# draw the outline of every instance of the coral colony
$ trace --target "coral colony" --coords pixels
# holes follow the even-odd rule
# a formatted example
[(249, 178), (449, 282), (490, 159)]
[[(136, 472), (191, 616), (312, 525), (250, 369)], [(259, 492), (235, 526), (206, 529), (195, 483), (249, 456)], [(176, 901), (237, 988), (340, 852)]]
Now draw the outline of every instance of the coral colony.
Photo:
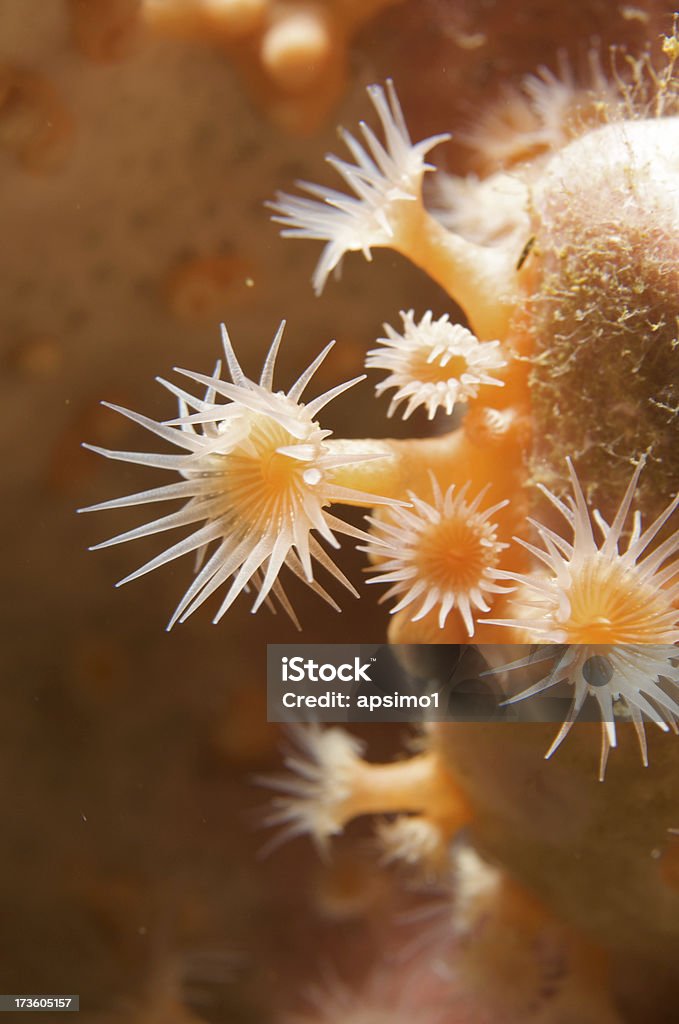
[[(532, 725), (502, 727), (431, 724), (414, 756), (388, 764), (369, 764), (360, 742), (340, 727), (296, 728), (269, 817), (279, 840), (307, 833), (322, 850), (357, 816), (379, 815), (376, 834), (384, 859), (446, 876), (455, 893), (455, 912), (447, 902), (436, 951), (454, 939), (455, 977), (500, 1000), (502, 1020), (620, 1022), (596, 958), (568, 929), (579, 926), (605, 950), (627, 951), (635, 965), (642, 947), (673, 975), (677, 955), (676, 854), (667, 845), (678, 819), (674, 739), (679, 717), (679, 608), (677, 294), (679, 90), (673, 73), (679, 42), (675, 34), (663, 41), (664, 63), (617, 58), (608, 81), (595, 61), (586, 87), (564, 65), (559, 76), (543, 70), (504, 98), (470, 135), (483, 177), (436, 176), (427, 206), (422, 192), (431, 152), (447, 135), (412, 143), (392, 81), (367, 90), (381, 126), (342, 135), (349, 158), (328, 157), (347, 191), (300, 183), (301, 195), (279, 194), (271, 205), (284, 236), (324, 242), (312, 283), (319, 294), (347, 254), (386, 246), (406, 256), (438, 283), (465, 313), (466, 325), (428, 311), (400, 311), (401, 328), (389, 326), (365, 359), (387, 416), (419, 411), (442, 427), (435, 436), (408, 440), (335, 438), (321, 423), (323, 408), (356, 382), (341, 383), (317, 397), (306, 396), (327, 347), (285, 392), (274, 373), (284, 325), (275, 336), (258, 382), (245, 377), (225, 327), (223, 345), (228, 375), (179, 371), (187, 385), (160, 381), (178, 400), (178, 414), (160, 423), (125, 409), (116, 410), (179, 451), (170, 454), (92, 449), (109, 458), (167, 471), (170, 483), (96, 505), (97, 510), (176, 501), (179, 509), (106, 541), (97, 548), (187, 526), (190, 532), (120, 582), (125, 583), (188, 553), (196, 559), (195, 573), (168, 624), (183, 622), (216, 592), (222, 595), (214, 621), (247, 592), (254, 610), (278, 605), (298, 624), (284, 586), (294, 576), (336, 607), (325, 587), (356, 593), (338, 565), (338, 533), (355, 540), (368, 559), (369, 582), (390, 606), (392, 643), (499, 644), (493, 672), (509, 705), (566, 685), (572, 703), (546, 757), (571, 733), (563, 753), (547, 765), (536, 755)], [(441, 1019), (431, 976), (423, 982), (417, 956), (386, 994), (368, 986), (362, 1003), (340, 988), (319, 993), (313, 1021)], [(600, 781), (623, 726), (634, 727), (649, 780), (623, 750), (602, 787), (596, 780), (591, 728), (576, 721), (586, 701), (601, 712)], [(335, 512), (342, 505), (367, 509), (365, 530), (348, 525)], [(527, 657), (513, 658), (502, 644), (538, 644)], [(479, 850), (459, 838), (464, 826), (473, 831)], [(645, 721), (656, 725), (650, 759)]]
[[(230, 378), (177, 371), (206, 390), (201, 396), (161, 380), (179, 400), (179, 416), (161, 423), (121, 408), (116, 410), (181, 450), (179, 455), (94, 450), (110, 458), (151, 466), (179, 476), (178, 482), (100, 504), (94, 510), (181, 499), (181, 509), (104, 542), (98, 548), (189, 525), (192, 532), (120, 582), (126, 582), (187, 553), (199, 553), (199, 569), (169, 622), (183, 621), (217, 590), (227, 586), (215, 623), (241, 593), (255, 587), (254, 610), (275, 600), (297, 621), (280, 579), (286, 569), (334, 605), (316, 576), (319, 567), (350, 592), (355, 590), (319, 541), (337, 549), (336, 532), (360, 541), (372, 564), (372, 582), (390, 585), (382, 600), (393, 600), (390, 638), (397, 642), (535, 641), (568, 646), (544, 681), (515, 697), (525, 697), (565, 678), (574, 688), (572, 713), (551, 749), (558, 745), (589, 694), (597, 699), (604, 719), (602, 765), (616, 740), (615, 713), (632, 716), (645, 758), (644, 715), (664, 729), (675, 725), (679, 623), (679, 531), (667, 532), (677, 506), (676, 395), (676, 306), (674, 256), (679, 218), (670, 155), (679, 145), (679, 122), (673, 66), (679, 42), (665, 39), (666, 66), (661, 73), (643, 58), (629, 86), (618, 75), (611, 86), (597, 71), (589, 88), (577, 88), (570, 73), (533, 77), (470, 140), (499, 168), (482, 179), (442, 178), (436, 217), (423, 204), (423, 178), (433, 167), (425, 158), (447, 135), (412, 143), (392, 81), (367, 90), (380, 122), (381, 135), (362, 122), (359, 135), (341, 134), (351, 159), (327, 157), (349, 192), (300, 183), (305, 195), (280, 194), (271, 206), (285, 236), (325, 242), (312, 282), (319, 294), (346, 254), (385, 246), (404, 254), (440, 284), (467, 315), (468, 327), (430, 313), (401, 312), (402, 331), (385, 324), (386, 336), (367, 355), (366, 368), (388, 372), (376, 385), (376, 396), (394, 390), (386, 415), (424, 408), (430, 419), (465, 410), (459, 426), (444, 435), (412, 441), (333, 439), (317, 418), (326, 404), (357, 382), (349, 381), (310, 401), (302, 398), (329, 345), (286, 392), (274, 389), (273, 374), (283, 326), (276, 335), (258, 383), (244, 376), (225, 328), (224, 351)], [(330, 509), (339, 504), (379, 509), (365, 532), (342, 522)], [(586, 669), (593, 658), (600, 667), (596, 681)], [(516, 132), (518, 108), (529, 131)], [(633, 365), (634, 383), (617, 378)], [(628, 391), (640, 397), (631, 416)]]

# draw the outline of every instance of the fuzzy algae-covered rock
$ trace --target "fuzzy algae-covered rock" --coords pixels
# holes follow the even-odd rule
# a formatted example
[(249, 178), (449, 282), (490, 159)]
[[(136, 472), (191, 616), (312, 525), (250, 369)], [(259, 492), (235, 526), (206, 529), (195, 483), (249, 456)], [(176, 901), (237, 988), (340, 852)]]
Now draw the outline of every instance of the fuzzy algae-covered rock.
[(640, 485), (640, 500), (646, 514), (654, 517), (675, 494), (679, 477), (679, 242), (679, 159), (679, 117), (614, 122), (577, 139), (551, 159), (532, 195), (533, 250), (528, 258), (536, 264), (537, 285), (528, 302), (536, 344), (531, 386), (535, 427), (535, 449), (532, 458), (535, 476), (552, 489), (562, 480), (566, 454), (576, 459), (588, 484), (588, 495), (606, 515), (611, 506), (611, 495), (624, 489), (630, 462), (648, 454), (648, 465)]

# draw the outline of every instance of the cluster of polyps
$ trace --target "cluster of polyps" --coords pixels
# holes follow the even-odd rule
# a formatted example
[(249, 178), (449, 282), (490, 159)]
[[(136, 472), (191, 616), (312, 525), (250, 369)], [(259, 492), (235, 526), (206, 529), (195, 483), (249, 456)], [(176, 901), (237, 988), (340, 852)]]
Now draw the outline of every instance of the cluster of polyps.
[[(219, 363), (212, 376), (180, 371), (208, 389), (202, 398), (163, 382), (179, 399), (179, 417), (160, 424), (124, 410), (119, 411), (184, 451), (178, 455), (99, 451), (108, 456), (179, 473), (180, 482), (94, 507), (103, 508), (177, 499), (185, 501), (181, 510), (105, 542), (111, 544), (190, 524), (193, 532), (127, 578), (133, 578), (187, 552), (199, 552), (197, 573), (172, 619), (183, 621), (218, 588), (229, 585), (216, 620), (249, 585), (257, 590), (253, 611), (273, 596), (295, 617), (278, 577), (284, 566), (330, 601), (314, 575), (312, 559), (349, 589), (353, 589), (314, 535), (337, 547), (337, 530), (362, 541), (374, 565), (374, 582), (392, 584), (385, 598), (397, 597), (391, 638), (424, 642), (532, 641), (592, 647), (588, 656), (561, 658), (556, 674), (574, 684), (573, 716), (591, 692), (611, 723), (616, 703), (627, 707), (643, 737), (643, 713), (667, 730), (679, 707), (658, 683), (678, 684), (673, 645), (679, 640), (679, 532), (660, 536), (679, 504), (675, 496), (644, 529), (640, 511), (632, 511), (646, 454), (628, 452), (625, 494), (613, 494), (604, 509), (611, 523), (585, 499), (590, 486), (567, 459), (571, 497), (541, 488), (564, 522), (563, 534), (541, 520), (527, 519), (534, 447), (532, 377), (547, 345), (530, 318), (541, 289), (541, 220), (572, 206), (578, 189), (587, 189), (588, 168), (575, 165), (578, 154), (593, 162), (592, 175), (612, 154), (613, 168), (635, 176), (629, 199), (667, 217), (679, 212), (667, 202), (670, 148), (679, 142), (679, 117), (663, 116), (674, 101), (672, 68), (679, 42), (667, 39), (668, 71), (654, 80), (663, 109), (634, 111), (633, 94), (621, 87), (602, 98), (570, 91), (568, 129), (550, 133), (555, 104), (560, 110), (570, 84), (545, 76), (526, 93), (527, 113), (543, 127), (540, 151), (522, 164), (512, 159), (513, 188), (505, 189), (507, 175), (456, 183), (480, 209), (473, 242), (458, 210), (459, 230), (451, 230), (425, 208), (422, 189), (427, 153), (447, 136), (412, 143), (392, 82), (368, 90), (382, 127), (382, 138), (362, 122), (361, 140), (346, 132), (342, 135), (352, 160), (328, 158), (352, 193), (303, 184), (306, 196), (279, 195), (272, 207), (285, 235), (326, 242), (313, 281), (318, 293), (347, 252), (389, 247), (407, 256), (440, 284), (467, 315), (468, 327), (405, 311), (402, 336), (390, 327), (381, 347), (370, 351), (367, 366), (390, 371), (376, 391), (397, 388), (390, 412), (406, 399), (405, 417), (422, 404), (431, 416), (465, 406), (460, 427), (430, 439), (349, 441), (331, 438), (316, 419), (325, 404), (355, 382), (344, 383), (305, 405), (301, 397), (322, 355), (287, 392), (273, 390), (273, 370), (281, 333), (275, 339), (258, 384), (244, 376), (225, 333), (225, 351), (232, 382), (222, 381)], [(370, 535), (340, 522), (328, 509), (336, 504), (381, 508)], [(595, 678), (584, 669), (594, 658), (607, 664)], [(616, 742), (613, 726), (604, 729), (605, 752)], [(600, 120), (605, 107), (609, 122), (592, 130), (590, 111)], [(593, 267), (591, 251), (583, 256), (583, 274)], [(550, 467), (557, 481), (566, 467)], [(528, 539), (535, 529), (541, 547)]]

